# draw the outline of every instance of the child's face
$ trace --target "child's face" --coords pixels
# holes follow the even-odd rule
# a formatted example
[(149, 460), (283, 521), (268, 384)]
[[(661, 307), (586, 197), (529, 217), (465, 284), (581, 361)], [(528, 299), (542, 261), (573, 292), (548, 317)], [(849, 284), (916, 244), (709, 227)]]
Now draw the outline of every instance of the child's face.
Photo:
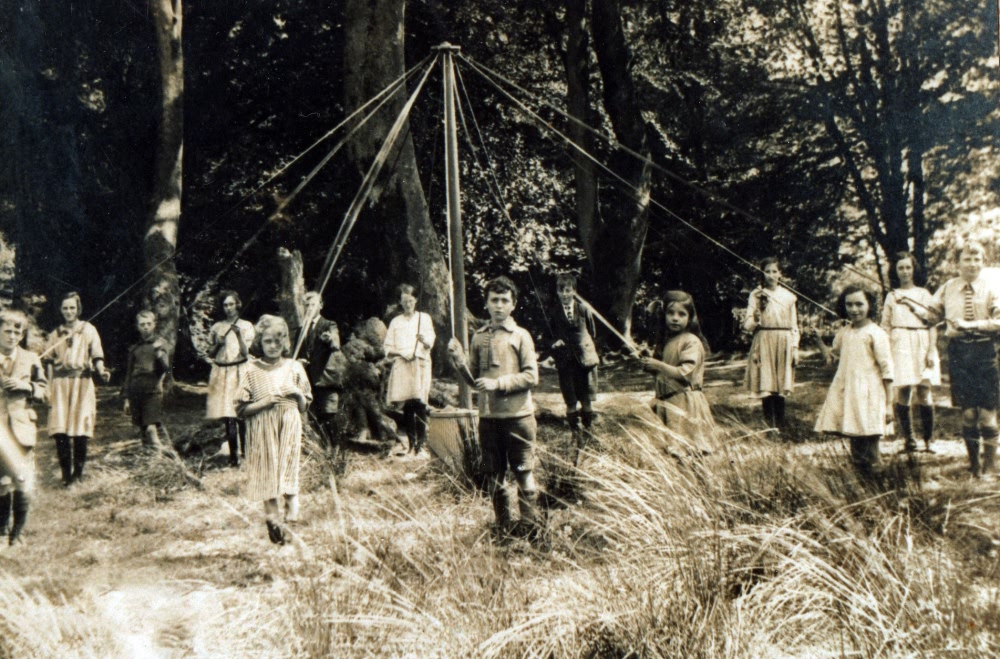
[(769, 263), (763, 270), (763, 277), (765, 284), (769, 287), (777, 286), (781, 277), (781, 273), (779, 265), (776, 263)]
[(666, 324), (668, 332), (672, 334), (677, 334), (686, 330), (690, 322), (690, 315), (684, 306), (679, 303), (675, 302), (669, 305), (666, 311)]
[(962, 277), (968, 281), (973, 281), (979, 276), (984, 264), (984, 256), (979, 250), (963, 250), (960, 256), (959, 269)]
[(77, 301), (72, 298), (63, 301), (60, 308), (61, 313), (65, 321), (68, 323), (74, 322), (78, 318), (79, 312)]
[(562, 284), (557, 289), (557, 295), (560, 301), (564, 305), (568, 305), (572, 303), (575, 292), (574, 287), (568, 284)]
[(515, 304), (513, 300), (513, 296), (510, 290), (502, 293), (494, 292), (488, 292), (487, 307), (492, 322), (497, 324), (505, 322), (515, 308)]
[(284, 347), (283, 337), (278, 332), (268, 332), (263, 335), (261, 339), (261, 349), (266, 359), (277, 359), (281, 357)]
[(416, 297), (407, 293), (403, 293), (400, 297), (400, 303), (406, 315), (410, 315), (415, 312), (416, 304)]
[(868, 301), (864, 293), (859, 291), (849, 294), (845, 299), (845, 303), (848, 319), (854, 323), (860, 322), (868, 317), (869, 307)]
[(0, 326), (0, 348), (4, 353), (9, 354), (16, 347), (23, 337), (23, 329), (16, 325), (9, 323), (5, 323)]
[(223, 310), (227, 318), (233, 318), (238, 315), (237, 302), (233, 297), (229, 296), (224, 299), (222, 305)]
[(908, 258), (899, 261), (896, 266), (896, 272), (899, 278), (901, 285), (907, 286), (913, 284), (914, 268), (912, 261)]
[(137, 319), (137, 328), (141, 338), (147, 340), (152, 337), (156, 327), (156, 319), (146, 316)]
[[(308, 318), (314, 318), (319, 315), (320, 311), (322, 308), (322, 298), (315, 296), (309, 299), (306, 305), (306, 314)], [(226, 311), (227, 315), (230, 312)]]

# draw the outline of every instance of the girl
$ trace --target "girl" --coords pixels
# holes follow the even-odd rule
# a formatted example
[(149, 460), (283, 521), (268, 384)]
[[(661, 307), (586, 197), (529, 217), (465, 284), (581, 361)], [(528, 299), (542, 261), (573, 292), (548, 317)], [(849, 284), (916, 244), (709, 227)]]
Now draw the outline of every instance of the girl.
[(837, 311), (840, 316), (850, 320), (850, 324), (839, 331), (834, 339), (832, 352), (820, 339), (819, 344), (828, 364), (839, 358), (839, 365), (816, 423), (815, 431), (849, 437), (853, 465), (863, 474), (869, 474), (879, 461), (879, 441), (893, 418), (887, 404), (892, 398), (893, 363), (888, 335), (873, 320), (875, 312), (875, 299), (872, 293), (856, 285), (850, 285), (838, 296)]
[(682, 291), (668, 291), (663, 302), (665, 329), (663, 345), (658, 347), (655, 354), (660, 355), (661, 359), (643, 358), (643, 370), (655, 376), (655, 398), (650, 405), (659, 418), (679, 436), (686, 440), (694, 453), (710, 453), (714, 448), (714, 422), (708, 402), (702, 390), (704, 375), (704, 365), (707, 342), (702, 335), (692, 296)]
[(71, 292), (62, 297), (59, 309), (65, 322), (48, 336), (48, 348), (43, 353), (49, 380), (49, 405), (48, 432), (55, 440), (63, 484), (67, 486), (83, 477), (89, 439), (94, 433), (96, 414), (96, 389), (92, 374), (96, 374), (104, 384), (110, 380), (110, 373), (105, 369), (103, 348), (96, 327), (78, 317), (83, 310), (79, 293)]
[(745, 330), (754, 333), (753, 339), (747, 363), (746, 384), (752, 395), (761, 398), (765, 423), (770, 427), (781, 429), (785, 424), (785, 397), (790, 395), (793, 386), (799, 340), (796, 309), (797, 297), (787, 289), (780, 286), (781, 274), (778, 258), (769, 257), (762, 260), (760, 266), (764, 282), (751, 293), (743, 326)]
[(298, 503), (299, 469), (303, 429), (302, 416), (312, 398), (308, 378), (300, 362), (285, 357), (291, 350), (288, 326), (282, 318), (265, 314), (259, 320), (256, 329), (256, 346), (263, 355), (263, 359), (248, 364), (236, 396), (236, 411), (247, 424), (248, 456), (248, 478), (247, 495), (250, 500), (263, 501), (269, 539), (276, 544), (284, 544), (288, 537), (278, 520), (280, 496), (285, 498), (285, 522), (298, 522)]
[(428, 409), (427, 405), (431, 382), (431, 362), (430, 349), (434, 346), (435, 336), (432, 320), (428, 314), (416, 311), (416, 299), (413, 286), (402, 284), (397, 290), (402, 313), (391, 319), (384, 341), (384, 351), (387, 359), (392, 361), (387, 390), (387, 402), (392, 408), (402, 406), (403, 420), (409, 443), (408, 449), (413, 455), (420, 456), (427, 438)]
[(254, 328), (251, 322), (238, 318), (242, 307), (241, 299), (235, 291), (225, 290), (220, 295), (220, 305), (227, 319), (213, 325), (210, 331), (210, 352), (213, 362), (208, 385), (206, 419), (223, 419), (230, 455), (229, 459), (231, 467), (238, 467), (240, 458), (240, 439), (244, 440), (241, 454), (246, 455), (246, 428), (244, 422), (238, 421), (234, 405), (234, 399), (249, 359), (248, 346), (254, 341)]
[(904, 452), (914, 452), (917, 448), (911, 415), (912, 395), (915, 387), (916, 398), (919, 408), (926, 451), (931, 452), (934, 424), (932, 386), (940, 385), (940, 363), (937, 348), (937, 328), (928, 325), (929, 308), (933, 303), (933, 296), (927, 289), (917, 286), (916, 282), (922, 278), (915, 257), (907, 252), (899, 252), (891, 259), (889, 275), (894, 290), (886, 296), (881, 326), (889, 334), (894, 366), (894, 385), (896, 390), (895, 415), (899, 426), (898, 431), (904, 440)]

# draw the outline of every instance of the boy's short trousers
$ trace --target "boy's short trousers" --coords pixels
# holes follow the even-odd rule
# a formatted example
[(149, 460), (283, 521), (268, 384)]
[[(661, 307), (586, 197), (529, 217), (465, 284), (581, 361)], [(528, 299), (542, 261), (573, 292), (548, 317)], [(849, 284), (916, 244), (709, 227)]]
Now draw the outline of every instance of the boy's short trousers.
[(1000, 404), (1000, 376), (998, 372), (997, 351), (992, 339), (973, 342), (952, 338), (948, 345), (949, 368), (952, 406), (958, 408), (972, 408), (997, 409)]
[(16, 480), (7, 474), (0, 473), (0, 495), (5, 495), (15, 491), (20, 491), (26, 494), (31, 494), (34, 490), (36, 479), (35, 452), (33, 448), (27, 450), (29, 451), (25, 465), (26, 469), (22, 480)]
[(561, 393), (567, 406), (575, 407), (577, 402), (591, 402), (597, 399), (598, 375), (597, 367), (585, 368), (574, 361), (567, 363), (557, 363), (557, 369)]
[(534, 415), (524, 417), (496, 419), (492, 418), (479, 419), (479, 436), (483, 458), (483, 468), (485, 472), (496, 474), (502, 478), (506, 473), (508, 466), (516, 472), (524, 472), (533, 470), (534, 460), (533, 444), (536, 436), (537, 424)]
[(150, 393), (130, 395), (128, 398), (131, 416), (134, 424), (140, 428), (144, 429), (150, 425), (154, 425), (162, 423), (162, 413), (163, 393), (155, 392), (157, 393)]

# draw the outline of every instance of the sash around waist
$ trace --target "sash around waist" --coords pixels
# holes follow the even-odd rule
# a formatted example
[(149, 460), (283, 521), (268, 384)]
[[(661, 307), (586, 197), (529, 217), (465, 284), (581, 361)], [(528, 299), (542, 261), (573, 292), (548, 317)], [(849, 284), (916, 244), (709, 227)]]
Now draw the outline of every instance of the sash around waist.
[(683, 393), (701, 391), (703, 387), (699, 386), (689, 386), (685, 388), (668, 394), (663, 395), (657, 394), (656, 396), (656, 400), (667, 400), (679, 394)]
[(75, 369), (69, 369), (57, 368), (53, 370), (53, 378), (65, 378), (69, 379), (84, 378), (90, 378), (93, 372), (88, 369), (79, 370)]

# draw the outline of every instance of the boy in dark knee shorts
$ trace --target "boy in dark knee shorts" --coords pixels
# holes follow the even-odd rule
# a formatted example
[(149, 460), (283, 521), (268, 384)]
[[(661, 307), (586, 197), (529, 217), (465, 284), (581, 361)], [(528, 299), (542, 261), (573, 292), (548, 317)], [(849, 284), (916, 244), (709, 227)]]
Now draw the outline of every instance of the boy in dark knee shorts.
[(508, 468), (512, 469), (517, 480), (521, 521), (530, 537), (536, 536), (541, 524), (537, 506), (538, 490), (533, 473), (536, 426), (531, 390), (538, 382), (537, 359), (531, 335), (516, 324), (511, 316), (517, 302), (517, 286), (507, 277), (499, 277), (486, 284), (487, 306), (490, 322), (473, 334), (468, 361), (457, 339), (452, 339), (449, 348), (457, 369), (467, 365), (475, 380), (480, 418), (479, 432), (485, 470), (495, 513), (497, 532), (506, 533), (511, 527), (511, 513), (504, 483)]
[[(997, 353), (994, 341), (1000, 331), (1000, 293), (992, 288), (981, 275), (985, 253), (981, 244), (969, 241), (962, 249), (959, 256), (959, 276), (948, 281), (935, 293), (930, 311), (931, 321), (947, 323), (946, 335), (949, 339), (948, 350), (952, 405), (962, 410), (963, 437), (966, 444), (972, 473), (975, 478), (992, 471), (996, 455), (998, 434), (997, 409), (1000, 404), (1000, 374), (998, 370)], [(980, 463), (980, 437), (983, 445), (983, 459)]]
[(145, 447), (162, 448), (157, 427), (162, 421), (163, 385), (164, 376), (169, 368), (168, 356), (162, 339), (155, 337), (156, 317), (152, 311), (145, 310), (139, 312), (136, 317), (137, 327), (141, 341), (129, 349), (126, 373), (121, 394), (125, 401), (125, 410), (130, 413), (134, 424), (142, 430), (143, 434), (142, 442)]
[(43, 402), (47, 394), (47, 380), (38, 355), (18, 346), (28, 326), (28, 318), (20, 311), (2, 310), (0, 314), (0, 532), (6, 533), (11, 546), (19, 540), (27, 519), (29, 506), (35, 483), (35, 468), (34, 449), (36, 442), (35, 411), (29, 406), (33, 402)]
[[(572, 431), (578, 431), (582, 425), (589, 432), (595, 418), (592, 403), (596, 398), (599, 360), (594, 341), (596, 327), (591, 308), (576, 297), (576, 278), (569, 274), (560, 274), (556, 280), (558, 303), (550, 312), (550, 330), (554, 340), (551, 349), (558, 372), (560, 389), (567, 409), (567, 421)], [(577, 409), (578, 402), (582, 409)]]

